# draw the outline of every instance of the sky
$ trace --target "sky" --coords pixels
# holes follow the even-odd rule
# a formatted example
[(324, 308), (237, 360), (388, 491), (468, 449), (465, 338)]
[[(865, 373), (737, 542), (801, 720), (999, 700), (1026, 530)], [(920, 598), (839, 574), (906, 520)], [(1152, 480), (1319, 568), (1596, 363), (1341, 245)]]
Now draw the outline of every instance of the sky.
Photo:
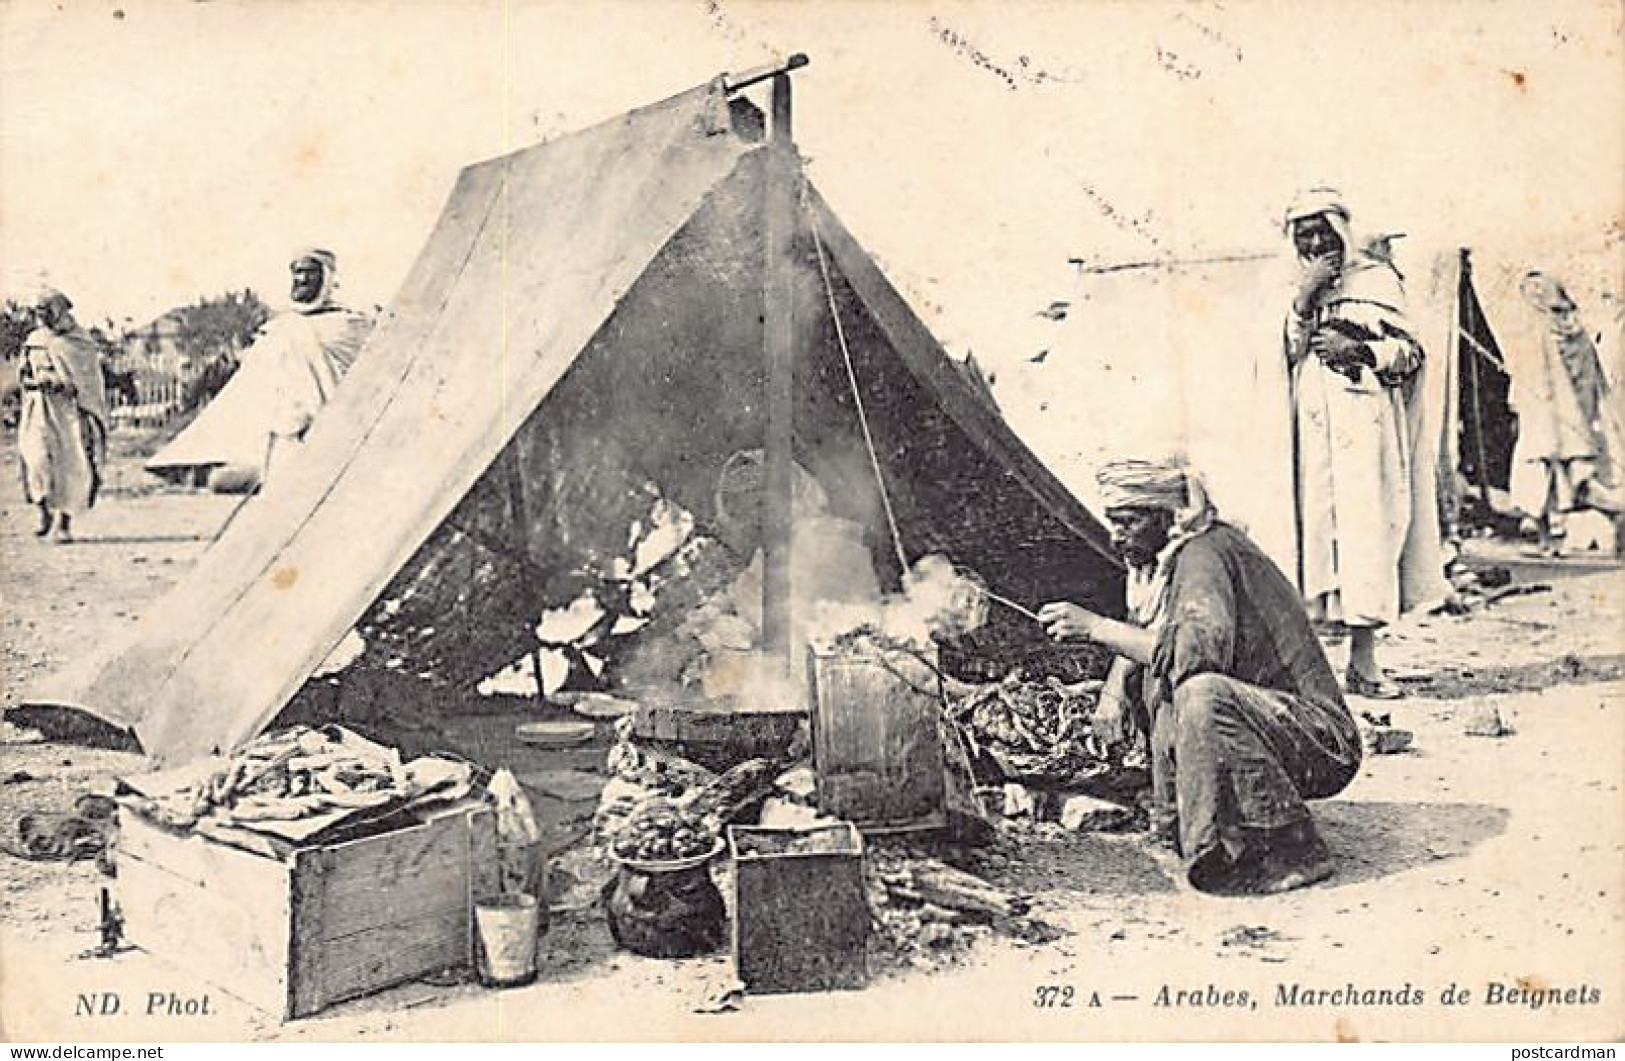
[(142, 321), (199, 295), (246, 287), (285, 298), (287, 255), (308, 242), (335, 249), (349, 302), (387, 305), (430, 231), (460, 166), (581, 128), (715, 77), (805, 51), (813, 61), (796, 75), (796, 136), (815, 184), (950, 347), (998, 365), (1027, 355), (1032, 311), (1066, 292), (1072, 257), (1099, 263), (1163, 256), (1279, 250), (1279, 213), (1298, 187), (1331, 182), (1347, 190), (1361, 220), (1408, 233), (1414, 246), (1556, 244), (1592, 238), (1625, 217), (1625, 79), (1619, 2), (1452, 0), (1263, 3), (1236, 0), (968, 3), (862, 2), (375, 0), (56, 3), (0, 0), (0, 293), (22, 296), (46, 279), (74, 295), (85, 321)]

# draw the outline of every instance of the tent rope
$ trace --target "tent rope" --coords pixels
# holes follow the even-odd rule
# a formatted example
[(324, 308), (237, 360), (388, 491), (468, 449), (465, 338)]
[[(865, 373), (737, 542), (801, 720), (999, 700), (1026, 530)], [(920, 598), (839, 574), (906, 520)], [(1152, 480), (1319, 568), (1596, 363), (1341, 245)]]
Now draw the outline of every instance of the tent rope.
[(828, 267), (825, 251), (815, 214), (804, 200), (831, 316), (841, 351), (859, 423), (902, 576), (906, 576), (909, 568), (899, 529), (884, 478), (855, 371), (855, 367), (838, 308)]
[(1488, 361), (1504, 374), (1511, 375), (1503, 360), (1472, 335), (1458, 325), (1457, 330), (1460, 338), (1464, 339)]

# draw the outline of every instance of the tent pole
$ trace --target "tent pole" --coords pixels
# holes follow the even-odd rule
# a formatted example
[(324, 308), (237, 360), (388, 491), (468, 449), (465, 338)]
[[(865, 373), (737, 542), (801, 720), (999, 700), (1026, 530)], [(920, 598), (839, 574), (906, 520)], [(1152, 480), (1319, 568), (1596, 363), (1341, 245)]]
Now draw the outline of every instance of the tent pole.
[(763, 490), (761, 496), (764, 561), (763, 598), (763, 645), (767, 654), (786, 676), (792, 673), (795, 648), (792, 627), (791, 540), (793, 525), (793, 370), (794, 360), (793, 271), (792, 243), (796, 212), (798, 165), (792, 134), (791, 81), (787, 72), (772, 76), (771, 127), (765, 184), (764, 351), (766, 366), (766, 418)]
[[(1472, 394), (1472, 429), (1481, 499), (1487, 519), (1493, 512), (1488, 481), (1487, 451), (1483, 433), (1483, 415), (1479, 356), (1475, 351), (1469, 359), (1469, 370)], [(1458, 312), (1468, 304), (1461, 296), (1463, 288), (1471, 283), (1471, 266), (1468, 248), (1459, 248)], [(1467, 330), (1458, 314), (1456, 325), (1458, 336), (1455, 344), (1459, 352), (1460, 344), (1459, 335)]]
[(1462, 295), (1458, 263), (1458, 279), (1451, 292), (1451, 337), (1443, 352), (1444, 359), (1443, 408), (1439, 433), (1439, 457), (1435, 467), (1441, 510), (1440, 516), (1446, 540), (1459, 554), (1461, 537), (1461, 514), (1462, 500), (1459, 485), (1460, 463), (1460, 371)]
[(540, 618), (532, 610), (539, 611), (541, 603), (533, 574), (529, 545), (531, 527), (525, 498), (523, 474), (517, 440), (503, 461), (509, 498), (512, 525), (519, 532), (518, 555), (512, 558), (517, 562), (520, 589), (524, 602), (524, 616), (531, 629), (529, 656), (536, 688), (536, 701), (538, 705), (546, 705), (546, 693), (543, 668), (534, 625)]

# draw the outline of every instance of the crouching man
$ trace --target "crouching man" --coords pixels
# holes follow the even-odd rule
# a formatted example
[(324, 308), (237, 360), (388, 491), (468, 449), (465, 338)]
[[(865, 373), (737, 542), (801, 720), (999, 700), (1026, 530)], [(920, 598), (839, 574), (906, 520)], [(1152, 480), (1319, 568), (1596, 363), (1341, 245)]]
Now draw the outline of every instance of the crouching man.
[[(1127, 564), (1130, 623), (1116, 622), (1068, 602), (1052, 602), (1039, 612), (1053, 638), (1094, 640), (1119, 654), (1095, 721), (1103, 736), (1122, 736), (1128, 718), (1149, 731), (1153, 768), (1153, 827), (1159, 840), (1175, 845), (1193, 888), (1224, 894), (1273, 894), (1323, 880), (1333, 871), (1331, 858), (1303, 800), (1336, 795), (1353, 779), (1361, 760), (1360, 734), (1293, 584), (1243, 532), (1218, 520), (1197, 480), (1178, 465), (1122, 460), (1103, 468), (1098, 478), (1115, 546)], [(1125, 698), (1143, 702), (1144, 713), (1126, 709)]]

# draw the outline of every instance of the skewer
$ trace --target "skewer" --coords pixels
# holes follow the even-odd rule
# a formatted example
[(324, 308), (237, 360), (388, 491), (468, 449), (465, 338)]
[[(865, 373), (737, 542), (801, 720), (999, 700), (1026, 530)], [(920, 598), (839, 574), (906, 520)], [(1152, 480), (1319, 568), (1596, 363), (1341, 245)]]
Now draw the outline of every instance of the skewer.
[(1018, 603), (981, 586), (976, 586), (977, 590), (992, 601), (1002, 604), (1037, 622), (1042, 622), (1037, 613)]

